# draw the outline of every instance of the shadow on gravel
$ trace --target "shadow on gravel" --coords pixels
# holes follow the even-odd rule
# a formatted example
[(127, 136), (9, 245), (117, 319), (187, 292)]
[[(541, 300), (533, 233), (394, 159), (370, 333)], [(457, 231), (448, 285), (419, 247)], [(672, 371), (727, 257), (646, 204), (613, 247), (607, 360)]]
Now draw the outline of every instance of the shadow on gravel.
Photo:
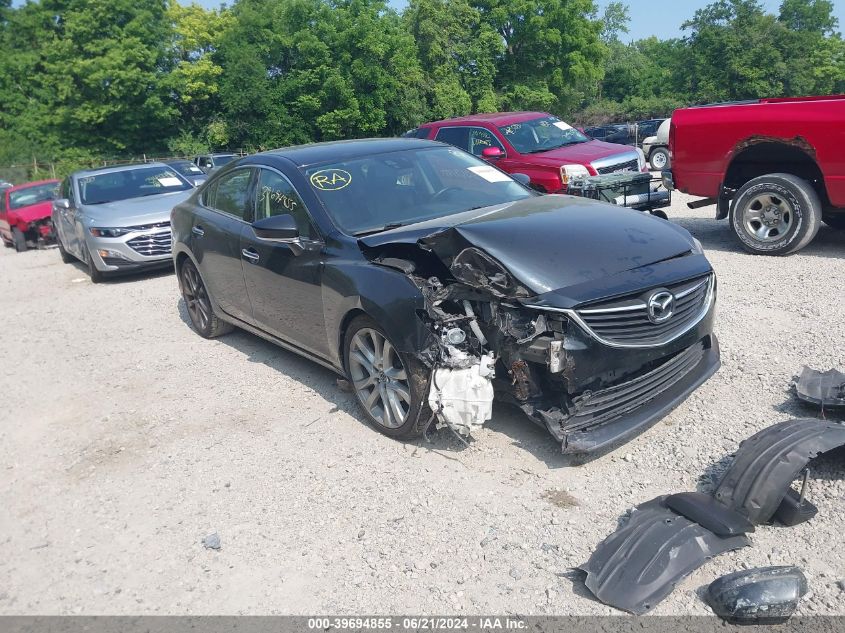
[[(109, 273), (100, 284), (121, 284), (138, 282), (174, 274), (174, 267), (172, 265), (159, 268), (150, 269), (150, 270), (120, 273)], [(88, 267), (78, 260), (75, 260), (69, 263), (81, 274), (86, 277), (89, 277)]]
[[(337, 383), (338, 374), (322, 366), (250, 333), (237, 329), (231, 333), (215, 340), (230, 346), (247, 357), (250, 362), (261, 363), (311, 389), (327, 401), (335, 403), (337, 411), (341, 411), (368, 425), (358, 408), (354, 395), (341, 389)], [(493, 418), (485, 427), (508, 436), (513, 446), (527, 451), (551, 468), (580, 465), (585, 461), (561, 454), (560, 447), (545, 430), (534, 424), (513, 407), (496, 401), (494, 405)], [(436, 429), (432, 426), (426, 436), (406, 443), (424, 450), (451, 453), (460, 453), (476, 441), (471, 438), (464, 442), (448, 429)], [(177, 304), (179, 317), (188, 328), (193, 330), (184, 300), (180, 297)]]
[[(688, 230), (691, 234), (702, 242), (705, 252), (710, 251), (733, 252), (747, 254), (742, 248), (730, 228), (727, 220), (716, 220), (712, 218), (675, 218), (669, 217), (671, 221)], [(801, 255), (841, 259), (845, 253), (845, 231), (838, 230), (822, 225), (814, 240), (806, 247), (800, 251)]]

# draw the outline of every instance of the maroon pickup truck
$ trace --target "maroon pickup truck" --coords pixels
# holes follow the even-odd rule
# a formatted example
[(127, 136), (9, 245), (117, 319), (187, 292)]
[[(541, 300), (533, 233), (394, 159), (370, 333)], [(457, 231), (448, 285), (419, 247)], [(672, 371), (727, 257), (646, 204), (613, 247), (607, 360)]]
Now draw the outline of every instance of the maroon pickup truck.
[(731, 227), (745, 249), (756, 254), (784, 255), (800, 250), (814, 238), (822, 221), (835, 229), (845, 229), (845, 95), (779, 98), (678, 109), (672, 116), (669, 139), (672, 168), (663, 172), (664, 185), (706, 199), (689, 205), (694, 207), (716, 202), (716, 219), (729, 218)]

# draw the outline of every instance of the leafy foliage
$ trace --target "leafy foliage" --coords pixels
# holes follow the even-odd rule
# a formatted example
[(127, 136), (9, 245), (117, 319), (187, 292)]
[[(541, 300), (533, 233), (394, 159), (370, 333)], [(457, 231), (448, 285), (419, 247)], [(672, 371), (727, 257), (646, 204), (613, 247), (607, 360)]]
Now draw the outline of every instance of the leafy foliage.
[(33, 158), (52, 161), (59, 171), (105, 158), (166, 152), (186, 155), (212, 149), (264, 149), (294, 143), (397, 134), (424, 121), (500, 109), (544, 109), (584, 125), (667, 115), (677, 106), (721, 100), (845, 92), (845, 48), (830, 0), (781, 0), (777, 13), (767, 12), (759, 0), (716, 0), (695, 12), (684, 25), (684, 38), (624, 42), (630, 11), (621, 1), (608, 2), (599, 16), (594, 0), (412, 0), (400, 15), (383, 0), (235, 0), (230, 8), (211, 10), (174, 0), (29, 0), (22, 4), (0, 1), (0, 164), (32, 164)]

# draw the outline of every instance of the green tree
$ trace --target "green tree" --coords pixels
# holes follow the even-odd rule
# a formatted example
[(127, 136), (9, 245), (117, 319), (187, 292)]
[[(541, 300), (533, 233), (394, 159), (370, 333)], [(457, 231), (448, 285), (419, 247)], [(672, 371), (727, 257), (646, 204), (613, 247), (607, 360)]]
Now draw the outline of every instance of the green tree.
[(490, 26), (482, 22), (479, 11), (466, 0), (412, 0), (404, 12), (403, 19), (416, 45), (417, 55), (425, 80), (424, 86), (429, 118), (438, 119), (467, 114), (472, 111), (497, 109), (493, 83), (496, 73), (496, 58), (502, 51), (501, 39)]
[(505, 53), (499, 58), (496, 86), (502, 96), (503, 106), (510, 109), (532, 108), (565, 111), (580, 103), (595, 91), (603, 73), (603, 66), (607, 50), (600, 37), (604, 23), (596, 17), (595, 3), (591, 0), (475, 0), (484, 21), (496, 30), (503, 43)]

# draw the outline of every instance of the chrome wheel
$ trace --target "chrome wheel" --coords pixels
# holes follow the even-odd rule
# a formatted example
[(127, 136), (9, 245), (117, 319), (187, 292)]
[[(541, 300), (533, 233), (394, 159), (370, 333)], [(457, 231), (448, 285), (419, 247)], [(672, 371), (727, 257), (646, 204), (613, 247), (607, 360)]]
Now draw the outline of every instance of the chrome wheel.
[(411, 408), (411, 400), (410, 385), (405, 367), (398, 353), (391, 343), (379, 331), (369, 328), (361, 328), (350, 340), (348, 362), (350, 377), (359, 400), (373, 418), (381, 425), (388, 428), (397, 428), (403, 425), (407, 419)]
[(208, 328), (212, 313), (211, 304), (207, 292), (196, 268), (190, 262), (183, 265), (181, 274), (182, 278), (182, 286), (183, 296), (191, 319), (195, 326), (199, 330), (204, 331)]
[(746, 230), (749, 234), (755, 236), (758, 241), (768, 242), (779, 240), (786, 236), (793, 224), (795, 215), (792, 206), (783, 198), (774, 194), (767, 193), (754, 196), (743, 211), (743, 223)]

